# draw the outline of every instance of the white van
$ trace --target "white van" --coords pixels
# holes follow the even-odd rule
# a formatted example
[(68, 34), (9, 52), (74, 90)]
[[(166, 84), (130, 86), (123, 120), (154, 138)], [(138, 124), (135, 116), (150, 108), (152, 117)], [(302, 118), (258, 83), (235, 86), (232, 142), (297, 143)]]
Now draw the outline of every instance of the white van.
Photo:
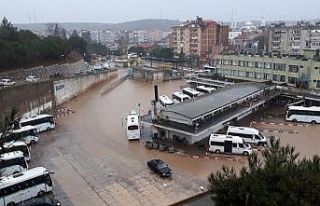
[(18, 173), (24, 171), (28, 169), (28, 165), (26, 161), (22, 152), (20, 151), (16, 151), (12, 152), (6, 153), (0, 155), (0, 171), (1, 171), (3, 176), (7, 176)]
[(242, 137), (245, 141), (249, 143), (258, 145), (259, 146), (263, 146), (267, 144), (267, 140), (265, 136), (258, 130), (254, 128), (248, 127), (243, 127), (229, 126), (227, 131), (227, 135), (237, 136)]
[(252, 153), (252, 149), (250, 145), (244, 141), (241, 137), (228, 135), (220, 134), (211, 134), (209, 141), (209, 152), (222, 153), (240, 154), (247, 155), (251, 155)]

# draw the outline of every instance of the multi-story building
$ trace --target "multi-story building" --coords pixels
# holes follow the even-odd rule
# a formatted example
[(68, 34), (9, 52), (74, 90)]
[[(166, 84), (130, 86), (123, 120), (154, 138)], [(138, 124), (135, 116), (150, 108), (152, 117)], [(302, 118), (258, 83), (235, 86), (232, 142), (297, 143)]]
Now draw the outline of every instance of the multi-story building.
[(201, 18), (197, 17), (197, 19), (193, 21), (188, 21), (181, 25), (172, 28), (172, 33), (170, 37), (170, 46), (178, 56), (180, 54), (191, 55), (195, 55), (199, 57), (201, 62), (205, 62), (212, 58), (213, 56), (218, 54), (226, 48), (228, 44), (228, 39), (229, 27), (227, 26), (221, 25), (214, 21), (210, 20), (204, 20)]
[(228, 78), (260, 82), (267, 81), (272, 81), (273, 83), (286, 84), (290, 86), (307, 88), (310, 89), (320, 90), (320, 61), (319, 50), (314, 50), (306, 49), (303, 56), (292, 57), (294, 56), (279, 57), (270, 55), (271, 56), (247, 55), (218, 55), (216, 61), (216, 68), (215, 72)]
[(303, 49), (320, 49), (320, 24), (312, 25), (308, 23), (306, 24), (298, 24), (294, 26), (287, 26), (283, 23), (280, 24), (272, 25), (269, 29), (269, 52), (276, 54), (287, 54), (292, 55), (303, 54)]

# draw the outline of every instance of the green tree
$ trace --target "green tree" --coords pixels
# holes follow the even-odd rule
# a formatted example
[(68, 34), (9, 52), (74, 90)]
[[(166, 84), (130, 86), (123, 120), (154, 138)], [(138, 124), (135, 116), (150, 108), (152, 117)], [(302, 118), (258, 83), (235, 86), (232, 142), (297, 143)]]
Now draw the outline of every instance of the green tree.
[(10, 23), (6, 17), (4, 17), (1, 23), (0, 28), (0, 39), (8, 41), (16, 41), (18, 40), (17, 29)]
[(260, 159), (255, 155), (249, 157), (249, 161), (248, 168), (243, 168), (238, 175), (233, 168), (222, 167), (222, 170), (211, 174), (208, 179), (209, 183), (208, 190), (212, 193), (212, 197), (216, 204), (225, 206), (232, 205), (260, 206), (275, 205), (318, 205), (320, 200), (320, 159), (317, 155), (310, 159), (299, 159), (299, 153), (295, 152), (294, 147), (288, 146), (284, 147), (280, 146), (280, 141), (272, 138), (269, 145), (263, 153), (263, 157)]
[(77, 33), (73, 33), (69, 39), (68, 40), (69, 43), (72, 50), (77, 51), (81, 54), (83, 55), (83, 54), (87, 52), (87, 43), (83, 38), (79, 37)]
[(168, 59), (172, 59), (174, 55), (173, 50), (169, 48), (166, 48), (158, 46), (153, 49), (152, 50), (150, 54), (150, 55), (154, 57)]

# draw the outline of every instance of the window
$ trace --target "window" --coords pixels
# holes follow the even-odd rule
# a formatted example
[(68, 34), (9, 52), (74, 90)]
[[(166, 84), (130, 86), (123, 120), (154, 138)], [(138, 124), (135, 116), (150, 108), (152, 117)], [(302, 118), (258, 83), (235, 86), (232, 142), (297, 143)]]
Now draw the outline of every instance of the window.
[(316, 87), (319, 88), (320, 88), (320, 80), (317, 80), (317, 82)]
[(237, 70), (233, 70), (232, 73), (233, 76), (238, 76), (238, 71)]
[(275, 63), (273, 69), (279, 71), (285, 71), (286, 65), (284, 64)]
[(257, 135), (253, 135), (255, 136), (255, 139), (260, 140), (261, 140), (261, 137)]
[(296, 73), (300, 72), (299, 71), (299, 65), (289, 65), (289, 72)]
[(232, 143), (232, 147), (237, 148), (237, 143)]
[(283, 75), (281, 75), (280, 78), (280, 82), (286, 82), (286, 77)]
[(247, 64), (248, 67), (253, 67), (254, 65), (254, 63), (250, 61), (248, 61)]
[(240, 148), (244, 148), (244, 146), (241, 142), (239, 145)]
[(210, 145), (215, 146), (224, 146), (224, 142), (218, 142), (212, 141), (211, 140)]
[(246, 75), (247, 74), (243, 71), (239, 71), (239, 77), (245, 77)]
[(272, 63), (270, 63), (266, 62), (265, 64), (264, 62), (264, 68), (267, 69), (271, 69), (272, 65)]
[(273, 75), (273, 79), (271, 80), (275, 81), (278, 81), (278, 75)]
[(297, 78), (293, 77), (288, 77), (288, 83), (290, 84), (294, 84), (295, 86), (297, 82)]

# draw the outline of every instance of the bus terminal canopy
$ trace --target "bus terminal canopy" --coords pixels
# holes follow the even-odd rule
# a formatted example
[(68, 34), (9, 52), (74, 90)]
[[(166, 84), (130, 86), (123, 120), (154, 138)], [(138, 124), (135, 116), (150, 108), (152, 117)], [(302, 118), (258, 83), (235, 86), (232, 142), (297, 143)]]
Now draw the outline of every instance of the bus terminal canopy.
[(161, 118), (170, 120), (172, 116), (174, 120), (178, 116), (192, 120), (192, 121), (198, 118), (206, 115), (214, 111), (234, 103), (235, 102), (248, 97), (254, 94), (264, 91), (268, 86), (264, 84), (260, 83), (240, 83), (223, 88), (209, 94), (201, 96), (195, 99), (176, 104), (163, 109), (160, 112)]

